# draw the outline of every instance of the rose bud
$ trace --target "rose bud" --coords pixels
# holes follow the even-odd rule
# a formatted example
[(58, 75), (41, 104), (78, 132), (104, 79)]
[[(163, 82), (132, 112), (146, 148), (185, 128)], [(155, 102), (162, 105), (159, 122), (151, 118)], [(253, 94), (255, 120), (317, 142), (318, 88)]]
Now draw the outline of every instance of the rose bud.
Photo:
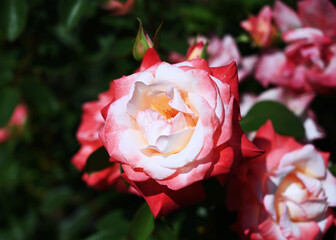
[(139, 23), (139, 27), (138, 31), (133, 48), (133, 54), (134, 58), (138, 61), (141, 61), (143, 58), (147, 50), (154, 47), (154, 45), (152, 41), (143, 28), (141, 20), (138, 18)]

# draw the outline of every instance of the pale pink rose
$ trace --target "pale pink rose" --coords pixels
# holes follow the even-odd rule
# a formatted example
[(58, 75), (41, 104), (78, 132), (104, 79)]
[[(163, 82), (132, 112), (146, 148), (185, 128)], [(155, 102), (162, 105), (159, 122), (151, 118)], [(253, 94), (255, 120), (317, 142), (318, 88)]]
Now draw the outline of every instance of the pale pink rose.
[(252, 40), (257, 46), (262, 47), (267, 47), (271, 46), (273, 42), (277, 35), (277, 31), (275, 27), (272, 22), (272, 9), (268, 6), (264, 6), (261, 10), (257, 16), (252, 16), (247, 20), (245, 20), (241, 22), (241, 26), (251, 35), (252, 39)]
[(16, 130), (21, 131), (27, 119), (28, 114), (28, 110), (25, 104), (19, 104), (14, 110), (9, 122), (5, 127), (1, 128), (0, 129), (0, 143), (3, 142), (5, 142), (9, 140), (13, 134), (12, 133), (12, 128), (16, 128)]
[[(203, 36), (199, 36), (196, 38), (192, 38), (188, 41), (191, 47), (198, 43), (208, 44), (206, 51), (208, 58), (208, 62), (210, 67), (217, 67), (227, 65), (234, 61), (235, 61), (238, 67), (238, 75), (239, 81), (243, 80), (247, 77), (253, 72), (256, 65), (258, 59), (256, 55), (254, 55), (243, 57), (241, 55), (238, 47), (234, 39), (231, 35), (226, 35), (221, 39), (215, 36), (208, 39)], [(172, 63), (176, 63), (188, 59), (188, 52), (186, 57), (175, 52), (171, 52), (168, 58)]]
[(304, 126), (305, 132), (305, 136), (306, 140), (311, 141), (325, 137), (325, 134), (322, 128), (317, 124), (315, 115), (314, 115), (313, 111), (309, 109), (309, 107), (315, 95), (314, 93), (303, 93), (299, 94), (288, 89), (279, 87), (267, 90), (257, 96), (251, 93), (246, 93), (242, 95), (240, 104), (241, 114), (243, 118), (253, 106), (260, 101), (269, 100), (275, 101), (283, 104), (297, 116), (302, 120)]
[(118, 0), (110, 0), (106, 3), (102, 4), (102, 8), (103, 8), (106, 10), (110, 11), (110, 14), (116, 16), (122, 16), (127, 14), (131, 11), (132, 11), (135, 5), (135, 0), (128, 0), (124, 3)]
[(304, 0), (297, 3), (297, 13), (286, 5), (280, 1), (276, 1), (273, 10), (273, 17), (276, 24), (279, 29), (284, 33), (289, 30), (308, 27), (318, 29), (322, 31), (325, 35), (334, 40), (335, 40), (336, 36), (336, 30), (335, 26), (336, 18), (336, 10), (333, 4), (328, 0)]
[(328, 169), (328, 162), (329, 154), (317, 151), (313, 145), (301, 145), (292, 138), (276, 134), (270, 121), (263, 126), (259, 130), (254, 141), (258, 147), (266, 151), (264, 156), (249, 160), (236, 171), (229, 180), (227, 204), (231, 210), (238, 210), (238, 215), (236, 227), (243, 239), (266, 239), (283, 240), (287, 239), (300, 240), (312, 240), (321, 239), (328, 229), (334, 222), (334, 214), (331, 208), (336, 206), (336, 180)]
[(216, 176), (222, 184), (223, 178), (241, 159), (257, 155), (261, 153), (250, 143), (242, 132), (239, 125), (238, 88), (237, 74), (235, 62), (223, 67), (210, 68), (205, 60), (200, 58), (171, 65), (161, 61), (154, 49), (148, 49), (138, 73), (114, 80), (112, 84), (114, 91), (114, 100), (102, 111), (105, 123), (99, 135), (113, 162), (121, 163), (124, 172), (123, 176), (145, 198), (155, 217), (165, 215), (174, 210), (199, 201), (205, 197), (201, 181)]
[(293, 89), (307, 92), (312, 90), (311, 86), (306, 81), (305, 67), (289, 61), (288, 60), (284, 52), (280, 51), (274, 51), (276, 52), (267, 53), (263, 54), (259, 59), (255, 72), (255, 77), (265, 88), (270, 84), (292, 88)]
[(315, 91), (322, 94), (326, 94), (336, 90), (336, 31), (334, 24), (336, 17), (336, 8), (327, 0), (307, 0), (298, 2), (298, 13), (296, 13), (287, 6), (279, 1), (276, 2), (273, 12), (273, 16), (276, 23), (283, 33), (282, 37), (284, 42), (288, 44), (283, 52), (279, 51), (264, 54), (261, 58), (256, 69), (255, 77), (265, 86), (272, 84), (289, 87), (301, 91)]
[(285, 52), (279, 51), (267, 54), (261, 56), (256, 68), (255, 75), (256, 79), (260, 81), (262, 85), (266, 87), (270, 84), (273, 84), (288, 87), (303, 92), (315, 91), (321, 94), (325, 94), (335, 90), (336, 88), (336, 55), (334, 49), (336, 48), (336, 44), (330, 45), (331, 44), (310, 43), (306, 40), (299, 40), (298, 42), (291, 44), (286, 47)]

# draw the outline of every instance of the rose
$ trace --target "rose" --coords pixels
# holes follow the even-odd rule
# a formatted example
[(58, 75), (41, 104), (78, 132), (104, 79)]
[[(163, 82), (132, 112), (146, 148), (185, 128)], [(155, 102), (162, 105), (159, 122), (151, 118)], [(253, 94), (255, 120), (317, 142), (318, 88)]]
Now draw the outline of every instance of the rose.
[(129, 76), (125, 76), (112, 82), (113, 100), (102, 112), (106, 122), (99, 135), (113, 162), (121, 163), (125, 178), (146, 200), (154, 216), (162, 216), (176, 209), (204, 199), (204, 192), (200, 181), (212, 177), (216, 177), (223, 182), (223, 175), (229, 172), (232, 166), (238, 162), (242, 157), (251, 157), (259, 154), (259, 150), (250, 143), (242, 132), (238, 123), (239, 111), (238, 103), (237, 74), (236, 67), (234, 63), (224, 67), (214, 68), (209, 68), (204, 58), (171, 65), (160, 60), (154, 49), (148, 49), (138, 73)]
[(270, 121), (259, 129), (254, 142), (258, 147), (266, 151), (265, 155), (248, 161), (238, 169), (232, 177), (228, 186), (228, 195), (227, 204), (229, 208), (238, 210), (238, 219), (237, 226), (243, 238), (252, 239), (321, 239), (323, 235), (331, 225), (333, 221), (333, 214), (330, 207), (336, 206), (336, 180), (327, 169), (329, 154), (317, 151), (312, 145), (301, 145), (291, 137), (282, 136), (275, 133)]
[(27, 119), (28, 113), (28, 111), (26, 105), (22, 104), (18, 104), (20, 105), (17, 105), (10, 119), (8, 124), (5, 127), (1, 128), (0, 129), (0, 143), (8, 141), (13, 135), (13, 133), (12, 129), (14, 128), (19, 131), (21, 131)]
[(315, 115), (313, 111), (309, 107), (311, 103), (315, 96), (313, 92), (300, 94), (285, 88), (278, 87), (276, 88), (269, 89), (263, 92), (258, 96), (251, 93), (246, 93), (242, 95), (240, 104), (241, 114), (244, 117), (253, 106), (255, 103), (265, 100), (271, 100), (279, 102), (283, 104), (302, 120), (304, 126), (305, 132), (305, 136), (306, 140), (311, 141), (322, 138), (325, 136), (323, 129), (317, 124)]
[(241, 25), (245, 30), (249, 32), (251, 36), (253, 41), (257, 46), (262, 47), (267, 47), (271, 46), (277, 34), (277, 31), (275, 27), (272, 23), (272, 11), (270, 7), (266, 6), (261, 9), (260, 13), (256, 16), (252, 16), (247, 20), (241, 21)]
[(273, 16), (277, 26), (281, 31), (284, 42), (288, 44), (283, 51), (277, 51), (265, 54), (261, 58), (257, 66), (255, 77), (265, 86), (271, 83), (292, 88), (301, 91), (315, 91), (324, 94), (336, 89), (336, 83), (335, 79), (336, 73), (336, 31), (334, 25), (336, 18), (336, 9), (330, 1), (326, 0), (321, 1), (315, 0), (307, 0), (298, 2), (298, 14), (278, 0), (274, 5)]
[(72, 162), (79, 171), (84, 171), (83, 180), (90, 186), (97, 189), (115, 188), (118, 192), (125, 192), (136, 193), (135, 188), (128, 188), (121, 176), (120, 164), (114, 162), (111, 166), (92, 173), (85, 172), (85, 168), (88, 158), (96, 151), (103, 146), (103, 145), (98, 136), (99, 130), (104, 126), (104, 120), (100, 112), (103, 107), (113, 100), (113, 94), (111, 89), (103, 93), (99, 94), (99, 100), (88, 102), (83, 105), (83, 111), (82, 120), (77, 132), (77, 138), (82, 147), (79, 150), (72, 159)]
[(273, 18), (275, 22), (277, 27), (281, 30), (282, 33), (286, 33), (289, 30), (298, 29), (304, 27), (308, 27), (321, 30), (325, 35), (333, 39), (336, 39), (336, 30), (334, 26), (336, 19), (336, 13), (334, 5), (328, 0), (305, 0), (297, 3), (297, 12), (294, 11), (285, 4), (280, 1), (276, 1), (274, 6), (273, 13)]

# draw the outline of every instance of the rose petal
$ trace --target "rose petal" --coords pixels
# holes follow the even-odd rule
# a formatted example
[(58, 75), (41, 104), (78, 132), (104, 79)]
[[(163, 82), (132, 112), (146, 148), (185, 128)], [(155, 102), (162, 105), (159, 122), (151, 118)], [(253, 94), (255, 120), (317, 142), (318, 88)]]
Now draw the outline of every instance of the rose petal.
[(225, 35), (222, 40), (216, 37), (214, 37), (211, 39), (207, 48), (207, 52), (208, 52), (210, 56), (209, 59), (209, 65), (212, 67), (219, 67), (224, 66), (229, 64), (233, 61), (235, 61), (239, 63), (241, 59), (240, 53), (236, 43), (233, 37), (229, 35)]
[(170, 100), (168, 104), (173, 108), (181, 112), (189, 114), (193, 114), (193, 113), (190, 109), (186, 104), (182, 98), (180, 93), (179, 92), (176, 88), (171, 88), (167, 91), (167, 95), (170, 99)]
[(329, 35), (335, 37), (336, 30), (335, 29), (334, 24), (336, 21), (336, 10), (334, 6), (330, 1), (326, 0), (318, 0), (320, 1), (312, 0), (298, 2), (298, 8), (299, 16), (303, 24), (303, 25), (312, 27), (320, 29), (327, 33)]
[(119, 149), (118, 143), (119, 143), (124, 131), (130, 128), (135, 128), (135, 123), (133, 119), (127, 114), (127, 108), (128, 96), (124, 96), (111, 104), (108, 109), (108, 113), (106, 121), (104, 126), (99, 133), (99, 138), (103, 143), (109, 154), (113, 159), (117, 159), (121, 162), (125, 161), (125, 160)]
[(329, 200), (327, 200), (330, 206), (335, 207), (336, 205), (336, 181), (335, 177), (331, 174), (329, 170), (327, 170), (326, 173), (326, 177), (325, 179), (321, 181), (322, 185), (323, 188), (328, 199)]
[(169, 82), (173, 84), (183, 90), (187, 90), (188, 92), (193, 90), (192, 85), (193, 87), (193, 79), (190, 79), (189, 75), (184, 72), (184, 71), (173, 65), (170, 65), (166, 63), (161, 63), (156, 70), (155, 75), (156, 82), (157, 81), (164, 81)]
[(152, 48), (149, 48), (146, 53), (141, 64), (140, 69), (141, 72), (151, 67), (156, 64), (161, 62), (161, 60), (159, 56), (156, 51)]
[(125, 162), (133, 168), (142, 168), (145, 173), (154, 179), (161, 180), (166, 178), (170, 176), (176, 172), (176, 170), (163, 167), (158, 163), (158, 158), (162, 158), (162, 156), (151, 156), (149, 157), (141, 153), (142, 147), (146, 145), (146, 141), (143, 136), (140, 132), (135, 130), (127, 129), (122, 135), (119, 145), (120, 152), (121, 152), (123, 157), (126, 161)]
[(158, 152), (165, 154), (174, 154), (179, 152), (184, 149), (187, 144), (188, 144), (191, 137), (194, 131), (194, 129), (190, 128), (188, 129), (182, 130), (169, 135), (161, 135), (157, 140), (154, 145), (149, 145), (142, 149), (153, 149), (157, 151)]
[(295, 174), (298, 179), (303, 183), (305, 187), (310, 193), (313, 197), (316, 197), (320, 195), (323, 190), (323, 188), (321, 180), (310, 176), (308, 176), (299, 172), (296, 172)]
[(300, 149), (290, 152), (283, 156), (280, 162), (279, 167), (280, 168), (287, 166), (294, 166), (300, 171), (301, 171), (306, 174), (309, 175), (319, 178), (324, 178), (326, 173), (326, 171), (323, 158), (322, 157), (316, 150), (313, 146), (313, 145), (308, 144), (310, 145), (306, 145)]
[(146, 111), (139, 111), (137, 114), (136, 120), (146, 140), (149, 145), (156, 144), (157, 141), (160, 136), (169, 134), (171, 131), (171, 126), (165, 119), (162, 115), (155, 111), (148, 109), (144, 110)]
[(188, 164), (189, 163), (194, 161), (201, 151), (203, 146), (204, 146), (204, 128), (202, 127), (200, 122), (198, 122), (192, 135), (188, 143), (183, 150), (175, 154), (170, 155), (166, 157), (162, 157), (157, 159), (158, 163), (159, 164), (164, 167), (175, 169), (182, 167)]
[(263, 239), (268, 239), (285, 240), (287, 239), (282, 233), (277, 223), (271, 218), (269, 216), (266, 212), (262, 210), (260, 216), (259, 221), (259, 225), (258, 227), (261, 235)]
[(280, 1), (276, 1), (274, 5), (273, 12), (273, 18), (276, 24), (281, 31), (282, 32), (284, 32), (290, 29), (294, 29), (299, 27), (301, 26), (301, 22), (297, 14), (290, 8), (285, 4)]
[(283, 235), (284, 236), (288, 239), (289, 238), (293, 238), (297, 239), (300, 235), (300, 230), (298, 226), (294, 223), (291, 220), (289, 216), (287, 207), (286, 206), (283, 210), (283, 212), (281, 215), (279, 223), (280, 228)]
[(321, 30), (314, 28), (304, 27), (306, 28), (300, 28), (292, 30), (287, 31), (284, 35), (283, 33), (283, 40), (288, 43), (300, 40), (309, 40), (314, 42), (329, 43), (330, 41), (330, 39), (328, 37), (324, 36), (323, 32)]
[(202, 200), (206, 198), (201, 183), (196, 183), (177, 191), (176, 190), (172, 190), (155, 182), (154, 180), (150, 179), (144, 182), (134, 182), (126, 178), (126, 180), (140, 192), (147, 202), (155, 218), (166, 215), (171, 212), (175, 210), (191, 204), (193, 204)]
[(318, 199), (310, 199), (300, 203), (293, 201), (287, 201), (286, 203), (290, 217), (293, 221), (302, 221), (313, 220), (326, 212), (328, 206), (326, 200), (326, 198), (322, 198)]
[(235, 99), (239, 102), (238, 80), (237, 67), (235, 62), (231, 62), (231, 64), (225, 66), (219, 67), (211, 68), (212, 75), (224, 83), (228, 84), (230, 87), (230, 89)]

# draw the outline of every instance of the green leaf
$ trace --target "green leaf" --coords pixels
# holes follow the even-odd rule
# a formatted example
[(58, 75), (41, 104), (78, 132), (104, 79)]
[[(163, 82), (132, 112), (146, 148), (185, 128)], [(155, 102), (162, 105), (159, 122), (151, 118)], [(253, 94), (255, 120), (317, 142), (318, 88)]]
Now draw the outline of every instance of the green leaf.
[(88, 237), (86, 240), (107, 240), (111, 239), (118, 240), (126, 239), (127, 234), (130, 226), (130, 222), (125, 218), (121, 209), (116, 209), (102, 217), (97, 224), (96, 227), (98, 231), (94, 234)]
[(57, 188), (53, 189), (50, 189), (46, 194), (46, 195), (41, 203), (41, 209), (43, 213), (48, 214), (52, 214), (52, 213), (60, 210), (73, 196), (73, 194), (70, 189), (66, 186)]
[(59, 109), (59, 105), (56, 98), (55, 97), (48, 87), (42, 82), (34, 78), (25, 78), (20, 82), (21, 86), (20, 85), (21, 90), (32, 109), (37, 111), (39, 113), (38, 114), (46, 116), (51, 114), (55, 112)]
[(272, 122), (276, 132), (283, 135), (292, 136), (300, 139), (305, 136), (305, 131), (302, 123), (300, 119), (284, 105), (274, 101), (261, 101), (254, 105), (247, 114), (240, 122), (242, 128), (245, 132), (249, 132), (258, 130), (269, 118)]
[(28, 9), (26, 0), (1, 0), (0, 3), (0, 18), (1, 30), (5, 36), (7, 40), (12, 41), (16, 39), (20, 34), (23, 30), (26, 23)]
[(155, 227), (155, 221), (154, 216), (153, 216), (147, 203), (145, 202), (138, 210), (133, 219), (131, 225), (130, 230), (130, 234), (133, 240), (145, 240), (149, 238)]
[[(90, 236), (91, 237), (86, 238), (86, 240), (112, 240), (110, 239), (117, 240), (126, 240), (126, 237), (122, 236), (118, 236), (114, 231), (110, 230), (105, 230), (107, 231), (101, 231), (95, 234)], [(116, 225), (115, 225), (113, 226), (118, 226)]]
[(84, 231), (90, 220), (91, 217), (92, 219), (91, 211), (88, 207), (84, 206), (80, 208), (67, 218), (61, 222), (60, 227), (60, 234), (58, 239), (63, 240), (81, 239), (78, 236)]
[(101, 147), (93, 153), (91, 154), (86, 163), (85, 170), (85, 172), (91, 173), (99, 171), (111, 166), (113, 163), (109, 161), (109, 156), (105, 148), (103, 147)]
[(336, 175), (336, 164), (331, 161), (329, 162), (331, 162), (331, 166), (329, 168), (330, 172), (334, 175)]
[[(112, 230), (120, 235), (126, 235), (127, 231), (128, 232), (130, 223), (129, 222), (125, 217), (121, 209), (117, 209), (105, 215), (101, 218), (97, 224), (97, 229), (102, 230)], [(118, 226), (118, 228), (111, 229), (111, 226)]]
[(9, 87), (5, 87), (0, 89), (0, 127), (2, 127), (8, 123), (11, 117), (16, 106), (18, 105), (19, 101), (19, 93), (16, 88)]
[(180, 239), (178, 235), (179, 226), (172, 226), (175, 225), (181, 225), (180, 217), (180, 219), (174, 219), (174, 221), (170, 223), (163, 219), (165, 218), (160, 218), (158, 222), (156, 222), (155, 231), (150, 238), (150, 240), (176, 240)]
[(0, 58), (0, 87), (1, 87), (8, 84), (12, 82), (14, 77), (14, 71), (16, 70), (18, 62), (18, 58), (19, 59), (17, 50), (12, 49), (14, 50), (10, 51), (12, 50), (6, 51), (1, 51)]
[(70, 29), (76, 25), (78, 23), (82, 16), (89, 1), (85, 0), (61, 0), (59, 3), (59, 15), (61, 23), (66, 29)]

